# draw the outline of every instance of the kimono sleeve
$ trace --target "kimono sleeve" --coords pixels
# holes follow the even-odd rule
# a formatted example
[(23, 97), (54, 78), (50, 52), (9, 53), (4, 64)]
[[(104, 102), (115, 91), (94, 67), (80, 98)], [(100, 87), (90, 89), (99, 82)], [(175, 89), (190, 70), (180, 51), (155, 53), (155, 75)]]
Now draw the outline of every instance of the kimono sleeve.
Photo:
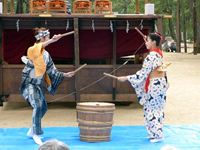
[(47, 73), (51, 81), (51, 85), (47, 88), (49, 92), (53, 95), (56, 91), (61, 82), (63, 81), (64, 77), (64, 73), (57, 70), (49, 54), (49, 60), (47, 66)]
[(151, 55), (149, 54), (145, 59), (142, 66), (141, 70), (137, 71), (136, 74), (131, 75), (127, 76), (128, 80), (134, 88), (139, 85), (144, 83), (146, 80), (148, 76), (153, 69), (153, 66), (155, 58)]

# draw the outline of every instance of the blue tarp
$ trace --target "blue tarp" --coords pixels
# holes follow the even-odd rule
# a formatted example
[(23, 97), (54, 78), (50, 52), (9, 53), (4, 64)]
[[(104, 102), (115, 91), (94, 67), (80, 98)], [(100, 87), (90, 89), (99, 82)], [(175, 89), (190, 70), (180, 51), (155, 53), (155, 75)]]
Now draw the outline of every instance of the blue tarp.
[[(43, 141), (51, 139), (56, 139), (62, 141), (67, 144), (70, 148), (70, 150), (159, 150), (166, 145), (170, 145), (175, 147), (180, 150), (200, 150), (200, 125), (188, 125), (172, 126), (166, 125), (164, 128), (165, 140), (159, 143), (150, 143), (147, 137), (146, 131), (144, 126), (113, 126), (112, 128), (111, 141), (107, 142), (101, 142), (93, 143), (83, 142), (79, 140), (79, 127), (49, 127), (44, 129)], [(26, 134), (29, 128), (0, 128), (0, 150), (37, 150), (39, 146), (35, 144), (32, 139), (27, 137)]]

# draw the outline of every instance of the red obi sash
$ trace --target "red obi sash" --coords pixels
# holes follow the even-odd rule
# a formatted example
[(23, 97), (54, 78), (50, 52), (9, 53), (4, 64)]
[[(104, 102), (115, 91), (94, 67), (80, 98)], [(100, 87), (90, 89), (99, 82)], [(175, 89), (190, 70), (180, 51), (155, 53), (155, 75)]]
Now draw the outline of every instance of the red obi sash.
[[(148, 75), (148, 76), (145, 83), (145, 91), (147, 94), (149, 86), (150, 82), (150, 75)], [(163, 56), (163, 54), (161, 49), (159, 48), (153, 48), (155, 49), (151, 49), (150, 52), (154, 51), (154, 52), (158, 53), (162, 58)]]

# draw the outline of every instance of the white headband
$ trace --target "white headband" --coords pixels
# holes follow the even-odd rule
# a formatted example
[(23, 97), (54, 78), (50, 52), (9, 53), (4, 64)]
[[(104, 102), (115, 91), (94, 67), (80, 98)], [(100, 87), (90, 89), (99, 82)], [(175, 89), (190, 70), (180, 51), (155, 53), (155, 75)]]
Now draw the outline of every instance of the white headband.
[(50, 34), (49, 30), (44, 30), (46, 31), (41, 31), (36, 35), (35, 36), (36, 40), (40, 40), (41, 38), (46, 36), (49, 35), (50, 35)]

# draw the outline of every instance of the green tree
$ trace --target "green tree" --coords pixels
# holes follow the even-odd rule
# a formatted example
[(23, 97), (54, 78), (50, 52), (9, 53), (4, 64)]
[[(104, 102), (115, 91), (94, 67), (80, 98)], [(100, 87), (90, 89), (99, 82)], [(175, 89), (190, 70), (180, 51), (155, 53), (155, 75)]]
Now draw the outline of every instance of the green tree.
[(133, 13), (134, 11), (134, 0), (114, 0), (112, 1), (113, 7), (113, 11), (116, 12), (120, 13), (121, 14)]

